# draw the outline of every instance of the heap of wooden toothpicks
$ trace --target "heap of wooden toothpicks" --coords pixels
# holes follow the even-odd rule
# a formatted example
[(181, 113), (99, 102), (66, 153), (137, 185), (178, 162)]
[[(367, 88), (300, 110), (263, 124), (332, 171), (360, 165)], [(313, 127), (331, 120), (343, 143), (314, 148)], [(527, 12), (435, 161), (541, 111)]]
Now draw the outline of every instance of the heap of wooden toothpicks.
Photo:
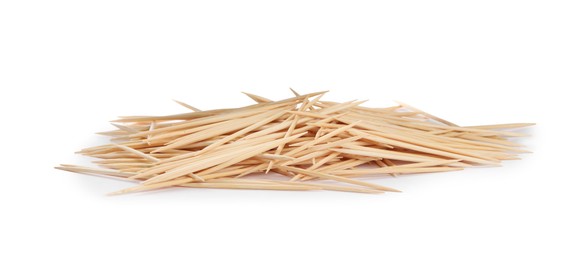
[(117, 194), (173, 187), (281, 190), (327, 190), (369, 193), (378, 193), (398, 190), (366, 181), (367, 177), (378, 176), (395, 177), (400, 175), (452, 171), (471, 166), (498, 166), (502, 160), (518, 159), (517, 154), (526, 152), (520, 145), (507, 139), (524, 135), (510, 130), (531, 125), (525, 123), (461, 127), (405, 104), (383, 108), (372, 108), (361, 106), (365, 101), (333, 102), (323, 100), (324, 92), (301, 95), (292, 90), (295, 97), (277, 101), (246, 93), (256, 104), (244, 107), (203, 111), (181, 102), (179, 104), (191, 110), (187, 113), (164, 116), (130, 116), (116, 120), (116, 130), (100, 133), (112, 137), (112, 143), (84, 149), (78, 153), (97, 158), (95, 162), (101, 168), (93, 168), (65, 164), (55, 168), (73, 172), (108, 176), (138, 182), (137, 186), (110, 193)]

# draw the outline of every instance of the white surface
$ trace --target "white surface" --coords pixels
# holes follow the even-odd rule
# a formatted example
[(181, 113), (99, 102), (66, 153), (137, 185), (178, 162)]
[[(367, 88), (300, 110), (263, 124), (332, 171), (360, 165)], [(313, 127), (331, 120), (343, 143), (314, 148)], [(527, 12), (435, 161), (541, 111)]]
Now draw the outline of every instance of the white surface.
[[(211, 1), (207, 4), (190, 1), (4, 1), (0, 2), (0, 104), (2, 119), (2, 175), (0, 229), (0, 259), (225, 259), (246, 258), (267, 259), (530, 259), (586, 259), (585, 163), (585, 96), (578, 93), (586, 86), (587, 9), (584, 1), (408, 1), (393, 4), (388, 1), (310, 1)], [(379, 180), (405, 192), (374, 195), (327, 192), (286, 192), (179, 189), (109, 198), (103, 194), (131, 185), (124, 182), (52, 170), (57, 164), (85, 162), (72, 152), (102, 141), (92, 133), (110, 129), (108, 121), (120, 115), (163, 114), (185, 111), (170, 100), (178, 99), (203, 109), (251, 104), (239, 91), (246, 91), (277, 99), (289, 96), (288, 86), (302, 92), (330, 90), (326, 100), (371, 99), (366, 105), (381, 106), (400, 100), (463, 125), (521, 122), (536, 122), (531, 138), (521, 140), (535, 152), (499, 167)]]

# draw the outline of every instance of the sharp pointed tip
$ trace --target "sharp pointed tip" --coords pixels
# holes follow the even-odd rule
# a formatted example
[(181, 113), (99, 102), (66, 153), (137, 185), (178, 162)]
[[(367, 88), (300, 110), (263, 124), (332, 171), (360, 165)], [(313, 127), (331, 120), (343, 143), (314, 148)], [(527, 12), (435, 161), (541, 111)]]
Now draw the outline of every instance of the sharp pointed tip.
[(126, 194), (139, 191), (141, 190), (142, 186), (136, 186), (132, 187), (114, 191), (106, 194), (109, 196), (113, 196)]
[(386, 187), (385, 191), (394, 192), (401, 192), (403, 191), (394, 188), (388, 187)]
[(110, 192), (105, 195), (107, 196), (116, 196), (124, 194), (125, 193), (121, 190), (118, 191)]
[(127, 188), (110, 192), (105, 195), (109, 196), (115, 196), (125, 194), (133, 191), (133, 187), (129, 188)]

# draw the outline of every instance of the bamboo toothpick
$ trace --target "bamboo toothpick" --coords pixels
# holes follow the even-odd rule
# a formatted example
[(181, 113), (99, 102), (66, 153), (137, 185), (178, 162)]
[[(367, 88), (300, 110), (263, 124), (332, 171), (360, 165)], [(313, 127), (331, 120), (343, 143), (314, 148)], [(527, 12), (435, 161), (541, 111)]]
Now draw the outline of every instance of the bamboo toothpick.
[(473, 166), (496, 166), (505, 160), (518, 160), (518, 154), (529, 152), (518, 143), (508, 138), (526, 136), (515, 129), (534, 125), (529, 123), (500, 124), (463, 127), (405, 104), (382, 108), (371, 108), (363, 106), (364, 101), (333, 102), (322, 100), (325, 91), (306, 94), (301, 94), (290, 88), (295, 97), (275, 101), (258, 95), (242, 92), (257, 103), (245, 107), (209, 110), (201, 110), (180, 101), (174, 101), (192, 112), (163, 116), (138, 116), (122, 117), (113, 124), (117, 129), (99, 133), (111, 137), (112, 143), (80, 150), (80, 154), (97, 158), (94, 162), (101, 168), (71, 165), (59, 165), (56, 169), (83, 174), (99, 175), (136, 182), (136, 186), (109, 193), (115, 195), (174, 187), (303, 191), (328, 190), (346, 192), (371, 193), (396, 192), (400, 190), (358, 179), (369, 176), (392, 176), (461, 170)]

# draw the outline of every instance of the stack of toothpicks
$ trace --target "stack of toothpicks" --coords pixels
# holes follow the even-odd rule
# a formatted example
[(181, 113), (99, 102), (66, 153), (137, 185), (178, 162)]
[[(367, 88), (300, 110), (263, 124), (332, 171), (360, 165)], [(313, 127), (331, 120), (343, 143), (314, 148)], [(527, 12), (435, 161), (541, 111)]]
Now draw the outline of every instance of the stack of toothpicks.
[(327, 190), (369, 193), (376, 193), (398, 190), (365, 181), (368, 176), (392, 176), (460, 170), (470, 166), (496, 166), (503, 160), (519, 159), (516, 154), (528, 152), (507, 138), (524, 136), (520, 133), (506, 130), (532, 125), (527, 123), (462, 127), (405, 104), (383, 108), (372, 108), (361, 106), (364, 101), (332, 102), (323, 100), (324, 92), (301, 95), (292, 90), (295, 97), (277, 101), (246, 93), (256, 104), (244, 107), (203, 111), (181, 102), (179, 104), (191, 110), (187, 113), (164, 116), (142, 116), (122, 117), (115, 122), (116, 130), (100, 133), (112, 137), (110, 144), (83, 149), (78, 153), (96, 158), (99, 168), (70, 165), (62, 165), (56, 168), (73, 172), (109, 176), (138, 182), (137, 186), (111, 193), (117, 194), (173, 187), (282, 190)]

